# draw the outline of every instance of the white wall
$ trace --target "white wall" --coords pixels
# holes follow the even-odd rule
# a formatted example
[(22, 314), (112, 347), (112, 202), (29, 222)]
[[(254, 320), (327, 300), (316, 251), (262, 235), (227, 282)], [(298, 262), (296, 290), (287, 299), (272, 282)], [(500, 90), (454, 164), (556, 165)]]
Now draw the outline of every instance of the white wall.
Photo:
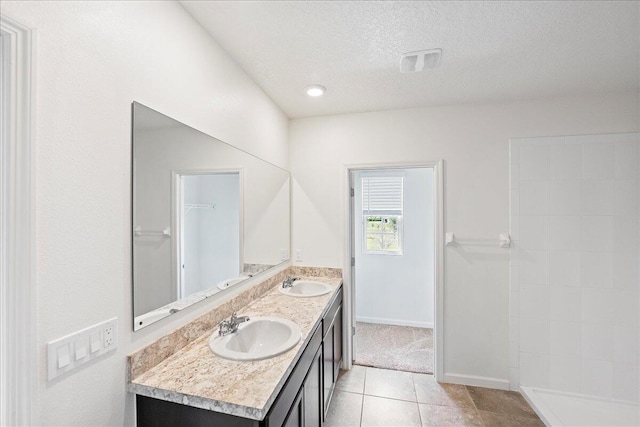
[(260, 186), (256, 185), (250, 186), (245, 184), (245, 206), (249, 205), (253, 208), (250, 214), (245, 207), (245, 219), (243, 256), (245, 264), (275, 265), (283, 261), (283, 251), (287, 260), (290, 255), (290, 234), (291, 216), (290, 212), (291, 202), (290, 179), (288, 175), (283, 179), (277, 180), (272, 175), (271, 180), (267, 180), (268, 176), (263, 176), (261, 181), (256, 182), (264, 183), (269, 181), (269, 185)]
[[(132, 332), (130, 209), (131, 101), (137, 100), (202, 131), (266, 159), (284, 168), (288, 167), (288, 122), (286, 117), (176, 2), (18, 2), (2, 1), (1, 13), (36, 30), (36, 171), (37, 306), (39, 401), (40, 425), (89, 426), (134, 424), (134, 397), (126, 392), (125, 356), (209, 308), (205, 303), (186, 310), (136, 333)], [(45, 343), (113, 316), (119, 319), (119, 347), (117, 351), (50, 383), (45, 380)]]
[(434, 246), (433, 168), (412, 168), (392, 171), (403, 175), (403, 184), (402, 251), (402, 255), (395, 255), (363, 253), (362, 172), (354, 172), (355, 206), (354, 210), (356, 274), (356, 320), (366, 322), (432, 328), (434, 319)]
[(638, 334), (640, 273), (637, 261), (639, 249), (638, 229), (640, 216), (638, 207), (640, 147), (638, 134), (619, 134), (516, 139), (511, 141), (511, 230), (514, 246), (511, 252), (511, 358), (510, 362), (512, 389), (524, 385), (632, 401), (639, 400)]
[[(506, 104), (466, 105), (342, 115), (292, 120), (290, 128), (291, 169), (293, 177), (293, 249), (304, 249), (303, 264), (342, 267), (345, 230), (343, 221), (347, 198), (344, 164), (399, 162), (444, 159), (445, 189), (445, 229), (460, 237), (497, 239), (499, 234), (509, 230), (508, 142), (511, 137), (602, 133), (638, 131), (638, 94), (630, 93), (608, 96), (588, 96)], [(489, 378), (489, 385), (508, 387), (509, 251), (498, 248), (447, 247), (445, 253), (444, 301), (445, 305), (444, 371), (450, 381), (462, 376), (461, 380), (470, 381), (477, 377)]]

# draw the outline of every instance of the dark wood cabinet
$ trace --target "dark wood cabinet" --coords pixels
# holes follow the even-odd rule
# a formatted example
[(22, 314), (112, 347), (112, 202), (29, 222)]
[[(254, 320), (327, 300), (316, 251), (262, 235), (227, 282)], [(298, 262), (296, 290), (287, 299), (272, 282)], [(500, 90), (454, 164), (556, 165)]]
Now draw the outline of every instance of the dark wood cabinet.
[(322, 339), (321, 330), (318, 326), (313, 333), (312, 337), (295, 367), (275, 401), (262, 424), (267, 427), (279, 427), (283, 426), (295, 400), (303, 388), (309, 372), (321, 347)]
[(325, 332), (323, 339), (323, 400), (324, 418), (328, 410), (339, 372), (342, 355), (342, 288), (337, 297), (329, 309), (323, 321), (323, 329)]
[(303, 390), (300, 390), (296, 398), (285, 422), (284, 427), (304, 427), (304, 421)]
[(303, 388), (304, 394), (304, 426), (309, 427), (318, 427), (322, 425), (323, 416), (322, 385), (322, 350), (320, 347), (317, 352), (313, 363), (305, 380)]
[(341, 285), (323, 318), (311, 333), (311, 338), (265, 418), (260, 421), (239, 417), (139, 395), (136, 396), (136, 417), (138, 427), (172, 427), (178, 425), (196, 427), (321, 427), (327, 410), (339, 371), (339, 367), (342, 357), (342, 305), (343, 293)]
[(226, 414), (220, 413), (190, 406), (144, 396), (136, 395), (136, 425), (139, 427), (173, 427), (178, 426), (201, 427), (259, 427), (261, 422)]
[(325, 415), (327, 412), (334, 387), (333, 368), (333, 350), (334, 346), (333, 337), (333, 325), (332, 325), (325, 336), (323, 342), (323, 406)]
[(334, 330), (333, 334), (334, 344), (334, 371), (333, 369), (334, 377), (334, 383), (336, 382), (340, 371), (340, 366), (342, 359), (342, 336), (343, 338), (342, 329), (342, 304), (336, 313), (334, 323)]

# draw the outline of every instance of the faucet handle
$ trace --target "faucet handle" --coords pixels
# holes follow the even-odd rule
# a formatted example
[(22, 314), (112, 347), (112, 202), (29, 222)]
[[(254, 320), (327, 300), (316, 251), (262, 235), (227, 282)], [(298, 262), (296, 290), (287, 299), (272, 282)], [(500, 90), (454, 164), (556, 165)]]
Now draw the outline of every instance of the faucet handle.
[(224, 319), (218, 324), (219, 329), (218, 334), (220, 336), (222, 336), (229, 332), (228, 331), (230, 326), (230, 322), (228, 320)]

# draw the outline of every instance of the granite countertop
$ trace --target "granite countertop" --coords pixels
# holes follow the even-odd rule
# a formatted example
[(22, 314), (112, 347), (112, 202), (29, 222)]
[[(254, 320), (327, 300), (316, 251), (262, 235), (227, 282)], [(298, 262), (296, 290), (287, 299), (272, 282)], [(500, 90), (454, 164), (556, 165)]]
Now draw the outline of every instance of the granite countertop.
[(137, 394), (196, 407), (257, 420), (263, 420), (307, 344), (310, 333), (321, 320), (329, 302), (342, 282), (340, 278), (313, 277), (307, 276), (301, 278), (326, 283), (334, 286), (333, 292), (318, 297), (302, 298), (288, 296), (279, 292), (276, 286), (265, 294), (238, 311), (238, 316), (276, 316), (294, 321), (301, 329), (302, 339), (294, 348), (278, 356), (263, 360), (245, 362), (228, 360), (215, 355), (207, 345), (212, 334), (217, 332), (217, 328), (208, 331), (179, 351), (137, 377), (132, 379), (129, 385), (129, 391)]

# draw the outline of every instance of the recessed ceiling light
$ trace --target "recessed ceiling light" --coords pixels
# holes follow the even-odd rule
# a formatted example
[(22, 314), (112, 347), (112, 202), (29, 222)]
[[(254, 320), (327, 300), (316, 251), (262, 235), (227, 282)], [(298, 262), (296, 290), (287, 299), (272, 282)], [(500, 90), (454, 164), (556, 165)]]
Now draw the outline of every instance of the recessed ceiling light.
[(322, 95), (323, 95), (326, 90), (324, 86), (316, 84), (312, 85), (305, 87), (306, 94), (313, 97), (318, 97)]

